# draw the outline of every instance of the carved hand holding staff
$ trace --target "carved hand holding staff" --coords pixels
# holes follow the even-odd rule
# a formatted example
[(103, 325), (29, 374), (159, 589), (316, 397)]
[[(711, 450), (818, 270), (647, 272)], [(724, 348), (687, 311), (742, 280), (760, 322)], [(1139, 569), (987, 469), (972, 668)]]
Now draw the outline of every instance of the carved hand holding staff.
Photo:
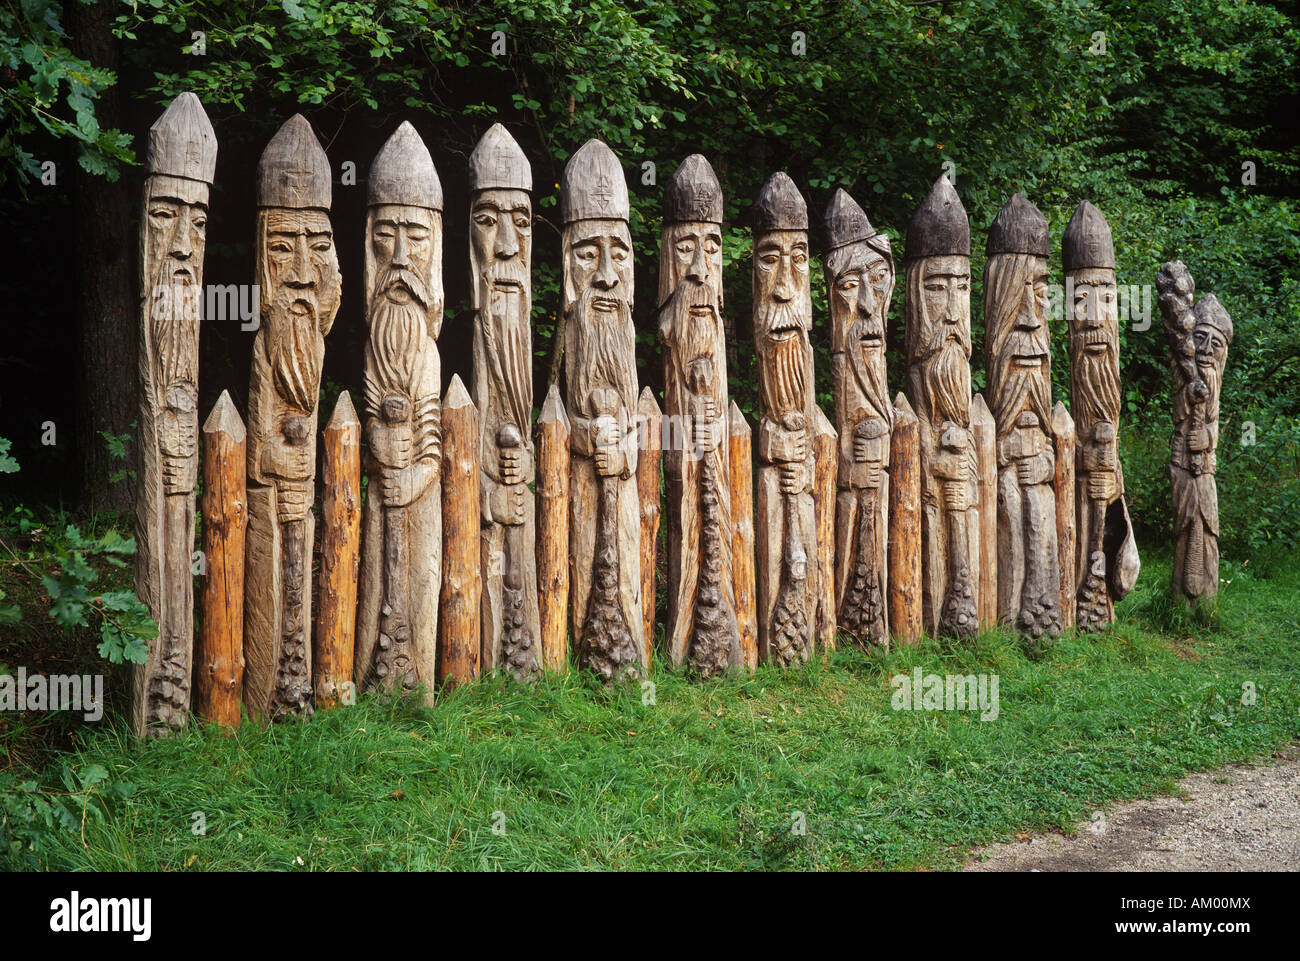
[(535, 499), (528, 486), (535, 477), (535, 455), (532, 437), (531, 260), (532, 234), (531, 167), (517, 143), (502, 124), (494, 124), (482, 138), (470, 157), (470, 245), (472, 306), (475, 310), (473, 400), (480, 414), (480, 502), (482, 521), (482, 669), (505, 668), (519, 681), (534, 677), (542, 670), (535, 551)]
[(838, 448), (837, 466), (835, 595), (839, 627), (864, 644), (887, 645), (889, 633), (886, 605), (887, 571), (887, 524), (890, 447), (893, 413), (886, 376), (885, 331), (895, 277), (889, 238), (874, 229), (859, 205), (841, 188), (835, 194), (824, 218), (828, 245), (825, 270), (832, 325), (831, 355)]
[(264, 151), (258, 166), (257, 270), (260, 287), (260, 326), (254, 341), (249, 393), (247, 523), (245, 578), (245, 703), (251, 716), (260, 717), (311, 709), (311, 652), (307, 634), (311, 621), (311, 572), (317, 409), (325, 340), (340, 305), (341, 280), (330, 220), (331, 176), (328, 160), (306, 119), (297, 114), (283, 125)]
[(572, 607), (578, 664), (595, 670), (609, 682), (637, 676), (646, 670), (639, 560), (640, 512), (636, 480), (637, 460), (635, 334), (632, 316), (634, 280), (627, 187), (618, 159), (604, 143), (591, 139), (569, 159), (562, 178), (563, 257), (567, 407), (571, 425), (571, 487)]
[(816, 534), (813, 493), (814, 473), (814, 377), (810, 337), (812, 314), (806, 203), (789, 176), (778, 171), (763, 186), (754, 205), (753, 282), (753, 317), (760, 390), (760, 421), (758, 429), (757, 552), (760, 657), (786, 667), (806, 662), (812, 653), (817, 605)]
[(139, 424), (136, 514), (135, 591), (159, 626), (159, 636), (150, 644), (148, 662), (133, 667), (132, 729), (141, 736), (154, 724), (165, 730), (185, 725), (190, 707), (190, 682), (193, 646), (193, 595), (192, 560), (197, 470), (197, 373), (205, 236), (210, 185), (214, 178), (217, 145), (213, 129), (196, 95), (186, 92), (177, 97), (150, 130), (140, 234), (141, 292), (138, 363), (139, 383)]
[(1048, 224), (1040, 210), (1018, 193), (1007, 202), (990, 227), (984, 276), (987, 391), (996, 427), (997, 494), (997, 557), (998, 619), (1034, 641), (1061, 633), (1060, 580), (1054, 489), (1055, 461), (1053, 440), (1048, 315)]
[(976, 592), (980, 579), (978, 470), (970, 416), (971, 401), (970, 372), (971, 339), (970, 314), (969, 221), (952, 183), (940, 176), (908, 226), (905, 250), (907, 393), (919, 422), (922, 493), (923, 616), (926, 629), (934, 636), (969, 637), (977, 632)]
[(668, 648), (674, 667), (688, 662), (692, 670), (707, 678), (739, 666), (741, 654), (732, 575), (732, 528), (728, 442), (728, 402), (724, 324), (722, 316), (722, 273), (721, 228), (724, 198), (709, 161), (697, 153), (684, 160), (667, 185), (660, 260), (658, 336), (665, 349), (665, 412), (668, 416), (670, 441), (665, 444), (665, 473), (668, 481), (669, 559)]
[(364, 272), (368, 337), (365, 350), (364, 417), (369, 483), (363, 518), (363, 548), (360, 569), (358, 622), (354, 676), (361, 690), (433, 688), (435, 683), (438, 608), (442, 554), (440, 364), (436, 341), (443, 320), (441, 186), (431, 156), (415, 129), (405, 121), (379, 151), (369, 171)]
[(1118, 351), (1118, 310), (1111, 230), (1100, 212), (1086, 200), (1077, 207), (1063, 235), (1062, 248), (1070, 331), (1072, 412), (1076, 427), (1076, 508), (1078, 513), (1077, 626), (1086, 633), (1101, 630), (1113, 621), (1113, 602), (1127, 595), (1136, 580), (1140, 565), (1124, 496), (1123, 476), (1117, 449), (1117, 433), (1121, 402)]
[(1213, 598), (1219, 589), (1218, 511), (1215, 475), (1220, 393), (1228, 349), (1234, 335), (1231, 319), (1214, 295), (1204, 296), (1193, 308), (1194, 281), (1184, 265), (1177, 261), (1164, 264), (1156, 276), (1159, 299), (1170, 351), (1173, 434), (1171, 440), (1170, 472), (1176, 536), (1172, 586), (1175, 596), (1189, 603)]

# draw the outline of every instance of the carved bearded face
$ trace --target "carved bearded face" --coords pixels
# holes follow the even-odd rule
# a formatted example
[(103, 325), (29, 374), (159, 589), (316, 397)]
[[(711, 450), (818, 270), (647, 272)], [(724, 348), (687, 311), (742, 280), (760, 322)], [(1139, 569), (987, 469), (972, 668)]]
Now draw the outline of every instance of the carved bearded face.
[(572, 402), (589, 414), (594, 389), (612, 388), (630, 411), (636, 402), (635, 335), (632, 318), (634, 279), (631, 240), (627, 222), (620, 220), (583, 220), (567, 225), (563, 236), (565, 305), (575, 350), (566, 361)]
[(1211, 411), (1218, 411), (1218, 394), (1227, 355), (1228, 341), (1222, 330), (1210, 323), (1198, 322), (1194, 329), (1193, 334), (1196, 350), (1196, 361), (1198, 373), (1208, 389), (1207, 405)]
[(1074, 412), (1076, 420), (1090, 425), (1101, 422), (1113, 424), (1117, 421), (1121, 402), (1118, 361), (1118, 311), (1114, 270), (1110, 268), (1086, 268), (1067, 274), (1067, 292), (1073, 284), (1070, 323), (1073, 392), (1078, 410)]
[(864, 241), (838, 248), (828, 253), (826, 265), (833, 335), (837, 340), (832, 349), (844, 352), (850, 372), (878, 416), (889, 414), (884, 349), (885, 326), (894, 282), (893, 266), (887, 255)]
[(366, 274), (369, 295), (370, 357), (383, 390), (415, 398), (423, 369), (422, 358), (426, 338), (430, 336), (435, 305), (440, 308), (442, 296), (433, 279), (433, 266), (440, 254), (439, 214), (422, 207), (407, 205), (377, 205), (369, 211)]
[(722, 260), (720, 227), (710, 223), (675, 223), (665, 227), (661, 252), (661, 325), (663, 338), (675, 347), (670, 357), (683, 370), (699, 358), (713, 361), (719, 348), (718, 336), (722, 299)]
[(771, 231), (757, 237), (754, 252), (753, 290), (755, 342), (759, 359), (760, 385), (767, 411), (778, 419), (805, 409), (809, 389), (807, 366), (811, 358), (809, 339), (812, 317), (807, 234), (802, 231)]
[(907, 337), (909, 364), (920, 369), (923, 396), (928, 402), (933, 423), (948, 421), (963, 425), (969, 422), (971, 334), (970, 330), (969, 257), (954, 255), (923, 258), (908, 264), (906, 277), (908, 312)]
[(323, 336), (329, 332), (337, 312), (341, 293), (341, 277), (329, 219), (325, 211), (312, 209), (268, 208), (260, 213), (259, 273), (261, 277), (263, 322), (267, 335), (266, 343), (274, 386), (285, 402), (305, 413), (315, 409), (323, 354)]
[(531, 203), (526, 191), (512, 189), (491, 189), (477, 193), (472, 204), (470, 231), (471, 259), (474, 271), (472, 296), (474, 309), (482, 309), (484, 302), (497, 296), (511, 295), (522, 297), (527, 293), (531, 260), (532, 228)]
[[(1045, 430), (1050, 422), (1050, 353), (1047, 320), (1049, 307), (1047, 258), (1021, 253), (992, 254), (987, 263), (985, 277), (985, 309), (989, 391), (990, 400), (1000, 431), (1033, 423)], [(1021, 414), (1033, 419), (1020, 424)]]

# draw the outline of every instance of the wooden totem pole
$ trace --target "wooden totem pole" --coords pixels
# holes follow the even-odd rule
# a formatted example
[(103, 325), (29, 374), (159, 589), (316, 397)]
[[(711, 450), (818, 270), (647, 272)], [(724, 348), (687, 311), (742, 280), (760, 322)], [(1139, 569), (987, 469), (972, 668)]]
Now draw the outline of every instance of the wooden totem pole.
[(753, 281), (753, 319), (760, 392), (760, 418), (757, 441), (758, 462), (756, 555), (760, 659), (788, 667), (806, 662), (812, 653), (818, 600), (816, 535), (814, 497), (814, 378), (810, 335), (812, 320), (807, 211), (805, 201), (788, 175), (778, 171), (763, 186), (754, 204)]
[(135, 590), (159, 627), (159, 636), (150, 643), (147, 663), (133, 666), (131, 724), (136, 735), (182, 727), (188, 719), (193, 648), (193, 556), (198, 455), (197, 378), (205, 236), (210, 185), (214, 178), (217, 145), (213, 129), (196, 95), (186, 92), (177, 97), (150, 130), (140, 227), (141, 294), (138, 363), (139, 436), (137, 445), (136, 542)]
[(1136, 580), (1140, 564), (1125, 501), (1122, 468), (1118, 459), (1117, 434), (1121, 402), (1118, 350), (1118, 310), (1112, 237), (1106, 219), (1086, 200), (1077, 207), (1063, 235), (1062, 256), (1066, 282), (1066, 302), (1069, 308), (1072, 410), (1076, 431), (1076, 493), (1078, 560), (1076, 571), (1077, 625), (1084, 632), (1101, 631), (1113, 621), (1113, 602), (1128, 594)]
[(1218, 592), (1219, 573), (1217, 488), (1215, 483), (1219, 401), (1228, 348), (1234, 335), (1230, 317), (1214, 295), (1203, 296), (1193, 307), (1194, 282), (1186, 267), (1178, 261), (1163, 264), (1156, 278), (1160, 305), (1170, 351), (1173, 434), (1171, 440), (1170, 474), (1174, 509), (1175, 545), (1172, 585), (1174, 595), (1188, 604), (1212, 600)]
[(369, 168), (364, 273), (368, 335), (364, 356), (364, 430), (369, 452), (364, 465), (370, 480), (364, 510), (354, 679), (360, 690), (434, 690), (442, 555), (440, 361), (436, 341), (443, 317), (441, 187), (431, 156), (415, 129), (405, 121), (383, 146)]
[(887, 576), (890, 439), (894, 416), (886, 375), (885, 331), (895, 278), (889, 238), (874, 230), (862, 209), (842, 188), (835, 193), (824, 217), (828, 249), (824, 268), (831, 316), (831, 353), (836, 425), (838, 430), (835, 527), (835, 598), (839, 628), (863, 644), (888, 646)]
[(924, 628), (937, 637), (970, 637), (977, 632), (976, 594), (980, 580), (979, 488), (975, 441), (971, 426), (969, 221), (952, 183), (940, 176), (908, 226), (905, 250), (907, 393), (919, 425), (922, 514), (922, 600)]
[(245, 703), (250, 716), (274, 718), (284, 713), (310, 710), (312, 687), (310, 630), (317, 417), (324, 342), (339, 308), (341, 280), (330, 220), (331, 174), (328, 159), (305, 118), (297, 114), (284, 124), (265, 149), (258, 166), (257, 270), (260, 289), (260, 326), (253, 344), (247, 433), (248, 501), (245, 576)]
[(990, 227), (984, 276), (984, 300), (987, 394), (996, 429), (997, 614), (999, 623), (1010, 626), (1036, 644), (1061, 634), (1060, 571), (1054, 489), (1055, 459), (1053, 438), (1048, 315), (1048, 223), (1040, 211), (1022, 195), (1015, 194), (1000, 211)]
[(532, 436), (531, 259), (532, 231), (531, 168), (520, 147), (502, 124), (494, 124), (482, 138), (470, 156), (470, 223), (471, 299), (475, 312), (472, 395), (479, 413), (482, 609), (481, 668), (486, 671), (502, 667), (518, 680), (533, 678), (542, 670), (536, 562), (536, 506), (530, 486), (535, 479), (535, 449)]
[(632, 310), (634, 291), (633, 253), (629, 224), (630, 208), (625, 180), (617, 157), (604, 143), (591, 139), (569, 159), (562, 178), (561, 197), (565, 327), (564, 359), (571, 438), (571, 516), (572, 610), (577, 664), (595, 670), (609, 683), (643, 674), (646, 668), (640, 568), (640, 508), (637, 485), (638, 437), (636, 422), (638, 395)]
[(659, 282), (659, 338), (664, 347), (665, 377), (664, 403), (669, 429), (664, 455), (668, 492), (668, 652), (674, 667), (687, 662), (693, 671), (707, 678), (741, 665), (741, 649), (733, 583), (729, 439), (729, 412), (723, 308), (721, 233), (723, 201), (720, 185), (706, 158), (694, 153), (679, 166), (666, 190)]

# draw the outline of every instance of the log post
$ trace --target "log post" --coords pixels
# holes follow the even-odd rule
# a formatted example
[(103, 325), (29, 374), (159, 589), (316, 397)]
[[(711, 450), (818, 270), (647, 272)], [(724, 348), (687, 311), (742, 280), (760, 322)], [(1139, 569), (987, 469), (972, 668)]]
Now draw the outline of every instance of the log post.
[(537, 565), (541, 642), (545, 670), (562, 672), (567, 666), (568, 650), (570, 453), (569, 448), (570, 425), (558, 387), (551, 384), (537, 422)]
[(979, 492), (979, 582), (977, 586), (977, 613), (980, 630), (997, 624), (997, 583), (998, 569), (997, 546), (997, 493), (996, 428), (994, 419), (982, 394), (978, 393), (972, 398), (970, 420), (975, 441)]
[(320, 581), (313, 661), (315, 699), (318, 707), (338, 707), (342, 685), (353, 683), (357, 596), (361, 532), (360, 455), (360, 422), (347, 390), (339, 396), (332, 416), (323, 433), (323, 475), (321, 563)]
[(905, 395), (900, 392), (894, 402), (894, 426), (891, 438), (889, 469), (888, 540), (888, 609), (889, 625), (894, 638), (904, 644), (914, 644), (921, 637), (923, 617), (921, 569), (921, 492), (919, 423)]
[(741, 643), (743, 669), (753, 671), (758, 665), (758, 641), (754, 551), (754, 528), (752, 431), (739, 407), (732, 400), (729, 413), (729, 459), (731, 510), (733, 525), (733, 584)]
[(437, 679), (439, 684), (453, 687), (477, 679), (480, 648), (481, 556), (479, 530), (479, 470), (477, 413), (459, 376), (454, 374), (442, 406), (442, 439), (443, 575), (440, 605), (441, 616)]
[(646, 663), (648, 669), (652, 659), (656, 605), (656, 576), (657, 544), (661, 513), (662, 412), (649, 386), (643, 389), (638, 402), (639, 450), (637, 466), (637, 485), (640, 502), (640, 555), (641, 585)]
[(814, 501), (817, 544), (817, 592), (818, 598), (816, 622), (817, 645), (820, 649), (827, 652), (835, 650), (836, 615), (834, 569), (835, 559), (835, 518), (838, 433), (818, 404), (814, 406)]
[(1077, 546), (1075, 500), (1075, 427), (1073, 419), (1063, 403), (1058, 401), (1054, 407), (1051, 424), (1055, 459), (1054, 485), (1060, 581), (1062, 630), (1075, 626), (1077, 584), (1075, 577), (1077, 566)]
[(239, 727), (244, 664), (243, 651), (244, 559), (247, 516), (245, 467), (246, 461), (246, 429), (227, 391), (223, 391), (203, 427), (203, 497), (202, 501), (204, 573), (201, 582), (201, 617), (196, 659), (194, 711), (202, 720), (234, 727)]

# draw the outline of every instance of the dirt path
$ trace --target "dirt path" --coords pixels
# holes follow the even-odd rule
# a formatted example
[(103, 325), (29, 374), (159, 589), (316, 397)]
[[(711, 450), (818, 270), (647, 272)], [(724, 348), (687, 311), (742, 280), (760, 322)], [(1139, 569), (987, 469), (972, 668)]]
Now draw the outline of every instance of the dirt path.
[(1276, 754), (1272, 763), (1256, 767), (1236, 765), (1189, 776), (1178, 783), (1186, 799), (1164, 797), (1123, 803), (1095, 813), (1093, 819), (1080, 824), (1075, 835), (1040, 834), (975, 850), (963, 871), (1300, 871), (1300, 745), (1293, 745)]

